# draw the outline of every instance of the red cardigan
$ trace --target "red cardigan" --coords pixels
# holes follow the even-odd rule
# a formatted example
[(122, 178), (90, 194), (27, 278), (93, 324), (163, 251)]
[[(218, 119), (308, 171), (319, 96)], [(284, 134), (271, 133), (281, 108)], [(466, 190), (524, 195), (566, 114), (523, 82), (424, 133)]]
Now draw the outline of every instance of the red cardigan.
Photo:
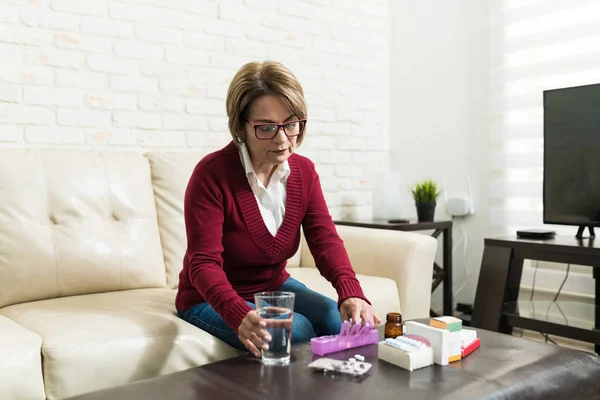
[(286, 260), (292, 257), (299, 248), (301, 226), (319, 271), (336, 289), (338, 296), (338, 304), (350, 297), (366, 298), (352, 268), (342, 241), (337, 233), (323, 195), (318, 175), (312, 161), (294, 153), (288, 160), (291, 171), (287, 181), (286, 209), (284, 219), (275, 237), (269, 231), (263, 221), (255, 198), (246, 177), (237, 146), (231, 141), (226, 147), (204, 157), (195, 167), (188, 184), (184, 201), (184, 215), (187, 237), (187, 249), (179, 279), (179, 285), (176, 301), (177, 310), (184, 311), (200, 303), (208, 302), (230, 327), (236, 331), (244, 317), (251, 309), (244, 300), (252, 301), (255, 292), (278, 290), (290, 275), (285, 270)]

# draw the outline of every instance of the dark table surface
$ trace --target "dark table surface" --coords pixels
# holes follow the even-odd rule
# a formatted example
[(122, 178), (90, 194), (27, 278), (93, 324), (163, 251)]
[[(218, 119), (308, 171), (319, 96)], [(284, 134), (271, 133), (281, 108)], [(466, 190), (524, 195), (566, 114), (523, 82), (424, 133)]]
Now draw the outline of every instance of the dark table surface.
[(307, 364), (320, 357), (313, 355), (308, 344), (293, 346), (291, 364), (285, 367), (267, 367), (251, 356), (243, 356), (164, 376), (78, 397), (79, 400), (119, 399), (136, 400), (170, 399), (175, 400), (208, 399), (301, 399), (305, 400), (332, 399), (480, 399), (600, 399), (600, 358), (594, 354), (478, 329), (482, 347), (463, 359), (444, 367), (436, 365), (411, 372), (377, 359), (377, 345), (372, 345), (328, 355), (332, 358), (346, 359), (358, 353), (366, 357), (366, 361), (374, 364), (371, 370), (359, 377), (314, 371)]
[(534, 239), (520, 238), (515, 235), (509, 235), (507, 236), (493, 237), (484, 239), (486, 244), (502, 247), (508, 247), (518, 249), (526, 249), (541, 250), (548, 252), (574, 253), (579, 254), (600, 255), (600, 237), (598, 240), (589, 238), (579, 239), (574, 236), (558, 235), (550, 239)]
[(371, 218), (361, 219), (351, 219), (335, 219), (334, 223), (338, 225), (343, 225), (367, 228), (384, 229), (390, 230), (409, 231), (429, 230), (440, 229), (450, 229), (452, 226), (452, 221), (448, 220), (425, 222), (420, 222), (416, 220), (404, 220), (407, 222), (389, 222), (392, 220)]

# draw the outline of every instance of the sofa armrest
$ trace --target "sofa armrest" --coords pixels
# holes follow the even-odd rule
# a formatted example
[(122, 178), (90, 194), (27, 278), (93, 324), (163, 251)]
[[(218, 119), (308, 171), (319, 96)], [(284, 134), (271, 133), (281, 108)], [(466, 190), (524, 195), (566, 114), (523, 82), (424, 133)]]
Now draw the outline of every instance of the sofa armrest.
[(42, 338), (35, 333), (28, 330), (10, 319), (0, 315), (0, 399), (24, 399), (41, 400), (46, 398), (43, 379), (41, 353)]
[[(398, 288), (401, 311), (403, 319), (428, 318), (431, 301), (431, 289), (434, 259), (437, 249), (437, 242), (433, 237), (416, 233), (337, 225), (336, 228), (344, 243), (354, 269), (357, 274), (361, 274), (389, 278), (395, 281)], [(301, 252), (301, 267), (314, 267), (315, 263), (306, 243), (303, 238)]]

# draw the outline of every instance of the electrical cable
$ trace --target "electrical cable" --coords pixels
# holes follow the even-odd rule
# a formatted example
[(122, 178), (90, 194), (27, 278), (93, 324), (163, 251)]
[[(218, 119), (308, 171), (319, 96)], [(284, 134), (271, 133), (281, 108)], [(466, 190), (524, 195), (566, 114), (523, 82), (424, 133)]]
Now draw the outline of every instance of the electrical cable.
[[(535, 306), (533, 302), (534, 292), (535, 292), (536, 278), (539, 265), (539, 260), (535, 260), (535, 264), (533, 278), (532, 286), (530, 294), (529, 304), (529, 308), (532, 310), (531, 317), (533, 319), (535, 319)], [(523, 336), (524, 330), (521, 330), (521, 337)]]
[(559, 311), (563, 317), (566, 326), (569, 326), (567, 317), (566, 316), (559, 304), (560, 303), (556, 303), (556, 305)]
[[(461, 233), (461, 238), (456, 244), (453, 249), (452, 253), (454, 256), (454, 253), (459, 244), (462, 242), (464, 243), (463, 250), (463, 263), (465, 274), (465, 278), (461, 286), (454, 292), (453, 296), (457, 296), (466, 286), (468, 282), (469, 278), (469, 272), (467, 256), (468, 240), (468, 236), (465, 228), (463, 223), (456, 223), (457, 229), (458, 227)], [(452, 219), (454, 224), (457, 219), (453, 216)]]
[(570, 264), (567, 265), (567, 270), (565, 276), (565, 277), (562, 282), (557, 293), (556, 294), (553, 300), (553, 302), (556, 302), (560, 294), (567, 279), (569, 275), (570, 268)]
[(541, 333), (542, 337), (545, 337), (545, 343), (549, 342), (548, 341), (555, 345), (558, 345), (555, 341), (548, 337), (548, 334), (544, 334), (540, 332), (540, 335)]
[(536, 263), (534, 271), (532, 287), (530, 295), (530, 303), (532, 302), (534, 294), (536, 281), (536, 277), (539, 265), (539, 260), (536, 260)]
[[(548, 317), (550, 307), (555, 303), (564, 319), (566, 325), (568, 325), (568, 321), (566, 317), (559, 304), (556, 302), (561, 292), (568, 277), (570, 270), (570, 264), (567, 264), (567, 270), (565, 276), (553, 300), (549, 305), (546, 315), (546, 320)], [(539, 260), (536, 260), (534, 270), (532, 286), (530, 296), (530, 307), (533, 311), (531, 317), (535, 320), (535, 307), (533, 301), (535, 291), (536, 281), (537, 272), (539, 267)], [(550, 338), (547, 333), (539, 332), (545, 339), (546, 344), (549, 341), (557, 346), (557, 343)], [(523, 330), (521, 330), (521, 336), (523, 336)]]
[[(452, 254), (454, 254), (456, 250), (459, 246), (464, 240), (464, 236), (459, 239), (461, 240), (456, 241), (453, 246), (452, 250)], [(454, 216), (452, 216), (453, 225), (457, 227), (461, 224), (458, 223), (458, 219)]]
[[(568, 321), (565, 314), (564, 313), (560, 307), (557, 302), (557, 300), (560, 295), (565, 283), (568, 278), (570, 270), (570, 262), (567, 266), (567, 268), (565, 276), (554, 298), (550, 303), (548, 306), (546, 314), (546, 320), (548, 319), (549, 315), (549, 311), (552, 305), (556, 304), (565, 321), (565, 325), (569, 326), (568, 325)], [(547, 333), (545, 334), (546, 342), (549, 340), (555, 344), (557, 344), (548, 338), (548, 334)]]

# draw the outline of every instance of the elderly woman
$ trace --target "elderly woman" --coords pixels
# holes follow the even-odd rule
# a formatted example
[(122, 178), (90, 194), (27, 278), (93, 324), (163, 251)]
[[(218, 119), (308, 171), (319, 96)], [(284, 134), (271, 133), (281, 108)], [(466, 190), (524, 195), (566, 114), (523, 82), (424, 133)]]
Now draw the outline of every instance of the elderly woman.
[[(364, 294), (352, 268), (346, 251), (329, 214), (314, 164), (309, 159), (294, 153), (306, 135), (307, 111), (302, 87), (293, 74), (281, 64), (275, 62), (248, 63), (235, 74), (228, 91), (226, 105), (232, 142), (220, 150), (206, 156), (198, 163), (189, 181), (184, 199), (184, 213), (187, 236), (187, 247), (176, 300), (176, 307), (180, 317), (237, 348), (247, 349), (260, 358), (260, 349), (267, 350), (270, 337), (252, 302), (254, 293), (265, 291), (287, 291), (295, 293), (292, 343), (309, 341), (312, 337), (338, 333), (343, 320), (368, 321), (376, 327), (380, 322)], [(285, 268), (287, 260), (297, 252), (301, 237), (301, 226), (319, 272), (333, 285), (339, 295), (337, 303), (290, 277)]]

